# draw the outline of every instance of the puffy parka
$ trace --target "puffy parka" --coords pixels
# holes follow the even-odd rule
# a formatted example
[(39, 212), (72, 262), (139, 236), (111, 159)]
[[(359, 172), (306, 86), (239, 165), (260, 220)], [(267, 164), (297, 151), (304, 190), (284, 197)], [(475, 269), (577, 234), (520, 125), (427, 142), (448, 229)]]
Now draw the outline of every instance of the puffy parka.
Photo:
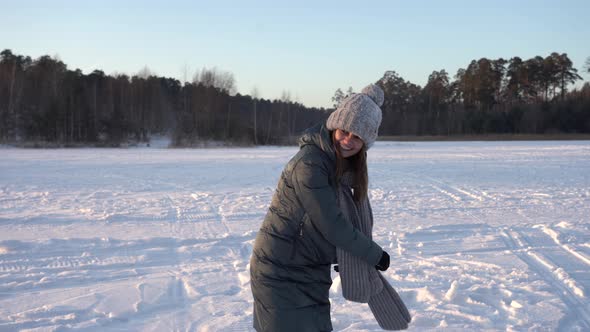
[(254, 300), (253, 323), (256, 331), (295, 331), (300, 332), (331, 331), (329, 292), (331, 284), (331, 264), (336, 263), (336, 246), (360, 257), (371, 265), (376, 265), (382, 254), (381, 247), (358, 231), (345, 219), (338, 205), (335, 169), (335, 153), (330, 134), (325, 125), (321, 124), (307, 130), (299, 141), (300, 150), (288, 163), (282, 173), (268, 211), (256, 238), (250, 263), (251, 285)]

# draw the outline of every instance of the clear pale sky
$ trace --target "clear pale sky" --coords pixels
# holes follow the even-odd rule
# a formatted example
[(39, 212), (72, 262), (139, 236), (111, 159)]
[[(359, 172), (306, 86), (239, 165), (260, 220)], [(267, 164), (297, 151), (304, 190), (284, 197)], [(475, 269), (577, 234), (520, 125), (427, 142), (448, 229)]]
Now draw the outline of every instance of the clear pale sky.
[(385, 71), (394, 70), (405, 79), (423, 87), (431, 71), (444, 69), (453, 77), (459, 68), (466, 68), (471, 61), (484, 57), (491, 59), (519, 57), (526, 59), (539, 55), (545, 57), (552, 52), (567, 53), (584, 80), (590, 80), (590, 75), (583, 74), (585, 59), (590, 56), (590, 0), (486, 1), (469, 0), (459, 1), (320, 1), (295, 0), (235, 1), (218, 0), (200, 1), (118, 1), (54, 0), (50, 1), (0, 0), (0, 49), (10, 49), (15, 53), (36, 58), (42, 55), (57, 55), (71, 69), (80, 68), (86, 75), (98, 68), (108, 74), (117, 73), (135, 74), (145, 66), (159, 76), (174, 77), (183, 80), (186, 67), (190, 78), (196, 69), (215, 67), (233, 73), (240, 93), (249, 95), (256, 87), (260, 97), (268, 99), (280, 98), (284, 91), (289, 93), (292, 99), (308, 106), (329, 107), (336, 88), (346, 89), (350, 86), (356, 91), (382, 77)]

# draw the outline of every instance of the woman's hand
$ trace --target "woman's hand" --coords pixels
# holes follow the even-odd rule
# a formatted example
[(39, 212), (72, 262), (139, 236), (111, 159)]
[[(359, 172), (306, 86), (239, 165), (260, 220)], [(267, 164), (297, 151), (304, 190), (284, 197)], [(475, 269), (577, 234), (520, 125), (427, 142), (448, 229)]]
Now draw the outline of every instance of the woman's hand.
[(378, 263), (375, 267), (376, 269), (381, 271), (385, 271), (389, 268), (390, 262), (390, 258), (389, 254), (385, 251), (383, 251), (381, 258)]

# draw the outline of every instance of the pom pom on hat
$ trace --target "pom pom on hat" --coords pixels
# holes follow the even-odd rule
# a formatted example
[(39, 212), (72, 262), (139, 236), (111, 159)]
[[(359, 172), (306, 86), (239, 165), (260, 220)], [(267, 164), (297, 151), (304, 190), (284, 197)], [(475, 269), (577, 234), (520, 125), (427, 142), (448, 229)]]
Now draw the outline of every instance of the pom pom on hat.
[(384, 101), (384, 93), (382, 89), (376, 85), (371, 84), (362, 89), (361, 93), (351, 95), (343, 100), (338, 107), (328, 118), (326, 124), (327, 130), (341, 129), (352, 133), (360, 137), (363, 141), (368, 149), (372, 146), (376, 139), (378, 134), (378, 129), (381, 123), (382, 117), (382, 112), (380, 108)]
[(384, 99), (384, 93), (382, 89), (378, 86), (374, 84), (371, 84), (362, 89), (361, 93), (368, 95), (377, 105), (377, 106), (381, 107), (383, 105)]

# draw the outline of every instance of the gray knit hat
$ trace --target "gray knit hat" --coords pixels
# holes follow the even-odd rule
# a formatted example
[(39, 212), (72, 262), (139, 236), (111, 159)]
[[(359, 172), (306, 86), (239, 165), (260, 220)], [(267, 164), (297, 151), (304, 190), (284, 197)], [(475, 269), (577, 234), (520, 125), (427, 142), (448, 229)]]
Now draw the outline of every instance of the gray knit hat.
[(380, 108), (384, 101), (384, 93), (382, 89), (376, 85), (371, 84), (362, 89), (361, 93), (351, 95), (342, 101), (338, 107), (329, 117), (326, 124), (327, 130), (341, 129), (352, 133), (360, 137), (363, 141), (368, 149), (372, 146), (376, 139), (378, 134), (378, 129), (381, 123), (382, 117), (382, 112)]

